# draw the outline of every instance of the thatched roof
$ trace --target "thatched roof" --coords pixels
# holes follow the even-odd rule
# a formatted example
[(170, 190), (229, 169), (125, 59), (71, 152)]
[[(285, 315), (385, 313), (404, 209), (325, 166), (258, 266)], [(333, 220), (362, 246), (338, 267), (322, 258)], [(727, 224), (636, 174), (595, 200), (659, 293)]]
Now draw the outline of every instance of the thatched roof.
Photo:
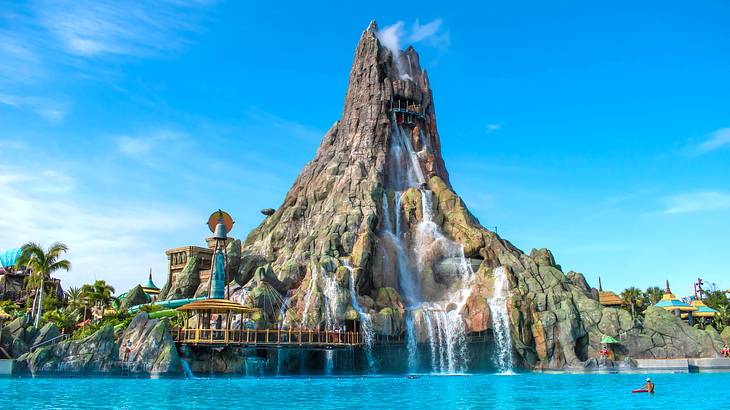
[(617, 295), (613, 292), (609, 291), (599, 291), (599, 301), (601, 305), (606, 306), (619, 306), (623, 305), (623, 300)]
[(179, 311), (201, 311), (210, 310), (216, 312), (226, 312), (231, 311), (237, 313), (253, 313), (257, 311), (257, 309), (242, 305), (227, 299), (206, 299), (193, 302), (176, 308)]

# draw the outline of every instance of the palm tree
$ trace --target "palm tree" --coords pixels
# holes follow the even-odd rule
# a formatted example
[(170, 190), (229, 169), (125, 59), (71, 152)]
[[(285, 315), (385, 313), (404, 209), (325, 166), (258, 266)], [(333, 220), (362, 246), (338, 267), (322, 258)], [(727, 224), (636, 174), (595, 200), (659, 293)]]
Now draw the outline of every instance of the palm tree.
[(81, 289), (77, 287), (71, 287), (66, 290), (65, 294), (66, 298), (66, 302), (69, 308), (75, 308), (80, 307), (82, 303), (81, 299), (82, 295), (81, 293)]
[(16, 263), (17, 268), (24, 267), (31, 270), (30, 283), (37, 286), (36, 300), (34, 300), (34, 307), (37, 299), (37, 312), (35, 315), (34, 327), (37, 328), (42, 314), (42, 304), (44, 283), (49, 280), (54, 272), (60, 270), (70, 270), (71, 264), (67, 259), (60, 259), (61, 255), (68, 251), (68, 246), (59, 242), (52, 244), (46, 251), (37, 243), (29, 242), (21, 247), (21, 254)]
[(730, 307), (727, 305), (723, 305), (716, 307), (717, 313), (714, 318), (716, 328), (721, 332), (724, 327), (730, 324)]
[(637, 315), (636, 311), (638, 307), (641, 307), (642, 301), (642, 294), (641, 290), (635, 287), (631, 287), (626, 289), (621, 293), (620, 297), (624, 302), (626, 306), (630, 306), (632, 317), (635, 319)]
[(104, 308), (110, 305), (113, 299), (114, 288), (103, 280), (97, 280), (92, 284), (86, 284), (82, 286), (80, 294), (81, 298), (86, 300), (93, 305)]
[(664, 292), (660, 287), (654, 286), (646, 289), (645, 294), (647, 297), (649, 303), (652, 304), (656, 304), (662, 299)]

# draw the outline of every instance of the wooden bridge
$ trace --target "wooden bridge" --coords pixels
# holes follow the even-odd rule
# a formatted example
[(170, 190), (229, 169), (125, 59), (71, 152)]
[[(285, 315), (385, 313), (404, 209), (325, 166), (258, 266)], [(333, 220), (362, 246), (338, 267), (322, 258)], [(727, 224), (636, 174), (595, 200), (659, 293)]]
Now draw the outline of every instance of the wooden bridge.
[(297, 347), (304, 348), (347, 348), (361, 346), (363, 342), (361, 333), (357, 332), (332, 330), (328, 331), (321, 331), (301, 329), (206, 329), (196, 328), (190, 329), (178, 328), (172, 330), (172, 336), (178, 344), (216, 347), (229, 346), (259, 348)]

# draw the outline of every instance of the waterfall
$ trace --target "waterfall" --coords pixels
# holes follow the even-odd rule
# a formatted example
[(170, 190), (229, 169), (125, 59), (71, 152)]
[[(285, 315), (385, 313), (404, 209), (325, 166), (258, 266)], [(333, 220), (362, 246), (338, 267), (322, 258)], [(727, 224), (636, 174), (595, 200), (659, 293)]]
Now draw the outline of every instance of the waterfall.
[(317, 281), (319, 276), (318, 271), (316, 265), (312, 268), (309, 285), (307, 291), (305, 295), (305, 304), (301, 320), (301, 324), (303, 328), (307, 325), (307, 318), (311, 305), (311, 300), (315, 289), (317, 285)]
[(184, 360), (182, 359), (180, 360), (182, 369), (187, 379), (196, 379), (196, 378), (188, 363)]
[(415, 329), (413, 315), (413, 310), (407, 310), (405, 319), (406, 323), (407, 351), (408, 349), (408, 369), (409, 373), (415, 373), (418, 369), (417, 345), (417, 341), (415, 335)]
[(352, 305), (358, 315), (360, 322), (360, 332), (362, 333), (363, 339), (364, 349), (370, 372), (376, 372), (378, 365), (377, 361), (374, 356), (372, 350), (374, 342), (374, 331), (371, 316), (362, 308), (357, 299), (357, 292), (355, 287), (355, 283), (353, 269), (347, 261), (343, 261), (343, 265), (349, 270), (349, 291)]
[(512, 374), (512, 347), (507, 304), (508, 300), (508, 282), (505, 270), (502, 266), (495, 268), (494, 275), (494, 284), (493, 295), (488, 301), (491, 313), (494, 337), (497, 350), (495, 359), (495, 363), (500, 374)]
[(324, 276), (325, 283), (324, 292), (326, 316), (326, 329), (331, 330), (335, 328), (337, 317), (336, 317), (339, 298), (339, 293), (337, 290), (337, 283), (334, 272)]
[[(414, 151), (410, 133), (398, 125), (394, 114), (391, 118), (393, 132), (389, 155), (389, 186), (394, 192), (395, 224), (392, 228), (386, 193), (383, 199), (383, 210), (388, 213), (385, 217), (382, 232), (386, 245), (391, 245), (398, 258), (397, 264), (399, 289), (406, 304), (406, 334), (408, 353), (409, 371), (418, 367), (415, 310), (422, 309), (422, 322), (431, 352), (431, 367), (433, 372), (461, 372), (467, 369), (468, 358), (466, 328), (460, 313), (470, 294), (473, 272), (464, 255), (463, 247), (445, 236), (434, 219), (433, 193), (424, 187), (426, 180), (420, 165), (418, 154)], [(431, 294), (424, 295), (419, 278), (429, 271), (435, 262), (452, 257), (458, 261), (457, 276), (449, 278), (445, 291), (430, 285)], [(419, 189), (421, 195), (422, 219), (415, 228), (412, 244), (414, 248), (408, 249), (408, 228), (401, 220), (401, 205), (403, 192), (411, 188)], [(426, 141), (425, 135), (421, 132), (418, 137)], [(412, 264), (409, 254), (414, 257)]]
[(288, 319), (286, 314), (290, 298), (291, 297), (287, 294), (283, 300), (280, 309), (281, 323), (280, 321), (279, 329), (281, 330), (285, 328), (288, 322)]
[(331, 349), (326, 349), (325, 352), (325, 374), (328, 375), (332, 375), (334, 366), (334, 351)]
[(432, 369), (436, 369), (438, 349), (437, 334), (434, 328), (434, 324), (432, 320), (430, 315), (424, 312), (423, 316), (427, 333), (430, 348), (431, 352), (431, 365)]

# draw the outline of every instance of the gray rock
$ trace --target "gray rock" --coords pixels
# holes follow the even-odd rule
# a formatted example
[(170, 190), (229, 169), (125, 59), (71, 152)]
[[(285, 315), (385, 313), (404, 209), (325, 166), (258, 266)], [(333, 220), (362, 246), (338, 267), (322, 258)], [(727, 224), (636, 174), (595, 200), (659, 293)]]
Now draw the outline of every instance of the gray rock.
[[(162, 375), (174, 375), (181, 374), (182, 370), (178, 353), (174, 342), (170, 334), (167, 320), (151, 319), (145, 311), (134, 317), (119, 339), (118, 360), (128, 362), (131, 371)], [(127, 357), (126, 353), (127, 343), (131, 341), (132, 350)]]
[(128, 292), (121, 305), (123, 308), (128, 309), (133, 306), (144, 304), (150, 302), (150, 298), (144, 291), (141, 285), (137, 285)]

